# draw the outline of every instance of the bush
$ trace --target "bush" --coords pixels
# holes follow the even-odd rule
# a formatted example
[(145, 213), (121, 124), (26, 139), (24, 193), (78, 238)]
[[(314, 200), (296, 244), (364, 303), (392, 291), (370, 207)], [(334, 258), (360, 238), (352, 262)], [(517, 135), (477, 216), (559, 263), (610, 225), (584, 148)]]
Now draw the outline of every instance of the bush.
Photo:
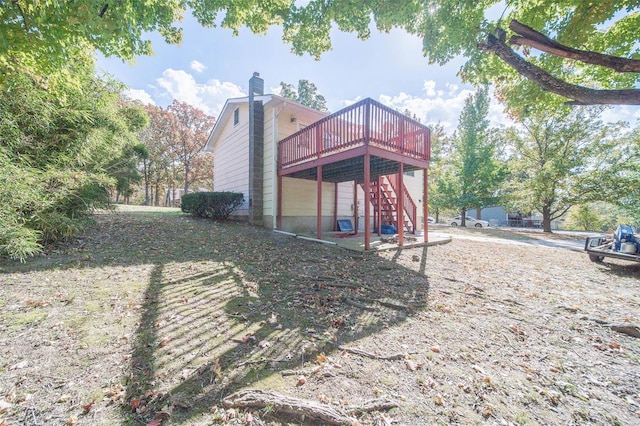
[(181, 207), (182, 211), (199, 217), (208, 218), (216, 220), (225, 220), (243, 204), (244, 200), (242, 193), (226, 192), (196, 192), (183, 195), (181, 202)]

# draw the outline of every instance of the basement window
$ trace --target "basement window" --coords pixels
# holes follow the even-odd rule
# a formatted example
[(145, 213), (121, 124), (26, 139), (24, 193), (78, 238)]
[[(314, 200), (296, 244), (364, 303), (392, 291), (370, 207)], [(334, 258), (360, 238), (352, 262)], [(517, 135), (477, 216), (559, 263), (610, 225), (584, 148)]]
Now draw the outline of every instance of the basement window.
[(236, 108), (234, 111), (234, 126), (238, 124), (239, 122), (239, 108)]

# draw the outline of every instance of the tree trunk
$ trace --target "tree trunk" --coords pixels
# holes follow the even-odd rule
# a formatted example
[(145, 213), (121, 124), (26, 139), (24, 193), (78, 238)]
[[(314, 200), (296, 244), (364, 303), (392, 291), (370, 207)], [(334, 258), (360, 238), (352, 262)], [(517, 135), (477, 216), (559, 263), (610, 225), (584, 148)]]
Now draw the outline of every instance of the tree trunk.
[(466, 209), (462, 209), (461, 212), (461, 226), (466, 226)]
[(189, 179), (190, 169), (188, 164), (189, 163), (185, 164), (184, 183), (184, 193), (182, 194), (187, 194), (189, 191)]
[(154, 204), (155, 206), (159, 206), (159, 185), (160, 184), (156, 183), (155, 192), (155, 199)]
[(115, 203), (118, 204), (119, 202), (120, 197), (121, 193), (122, 192), (118, 191), (116, 193)]
[(476, 208), (476, 218), (477, 220), (481, 220), (482, 219), (481, 215), (482, 217), (482, 208)]
[(150, 189), (149, 174), (148, 165), (146, 159), (143, 162), (144, 175), (145, 193), (145, 198), (144, 205), (149, 205), (150, 201)]
[(551, 210), (550, 206), (543, 206), (542, 212), (543, 216), (543, 231), (548, 233), (552, 233), (551, 226)]

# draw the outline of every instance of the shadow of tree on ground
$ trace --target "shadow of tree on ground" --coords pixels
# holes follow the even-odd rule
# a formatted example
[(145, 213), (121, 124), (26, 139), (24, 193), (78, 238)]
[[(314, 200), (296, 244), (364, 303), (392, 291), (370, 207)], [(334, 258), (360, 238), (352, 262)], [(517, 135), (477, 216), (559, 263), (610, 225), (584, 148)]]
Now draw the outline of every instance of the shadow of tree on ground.
[[(319, 354), (336, 353), (342, 345), (358, 346), (358, 340), (412, 317), (427, 304), (428, 284), (425, 276), (371, 254), (355, 252), (297, 239), (239, 223), (216, 223), (183, 216), (133, 213), (102, 214), (93, 232), (63, 253), (37, 259), (29, 265), (5, 264), (4, 271), (147, 266), (147, 285), (140, 303), (138, 326), (130, 340), (131, 354), (123, 383), (126, 392), (121, 411), (123, 421), (145, 422), (166, 417), (176, 424), (189, 424), (204, 415), (214, 419), (225, 414), (216, 410), (224, 397), (242, 388), (253, 387), (276, 390), (296, 389), (292, 378), (281, 375), (283, 370), (302, 369), (317, 364)], [(397, 352), (396, 348), (377, 347), (368, 350)]]

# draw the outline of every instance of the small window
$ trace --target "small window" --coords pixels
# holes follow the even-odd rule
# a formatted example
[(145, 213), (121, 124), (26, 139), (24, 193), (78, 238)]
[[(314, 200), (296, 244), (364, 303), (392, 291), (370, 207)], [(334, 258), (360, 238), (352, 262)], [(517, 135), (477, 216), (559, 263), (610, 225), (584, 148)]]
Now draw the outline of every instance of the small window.
[(405, 177), (406, 176), (410, 176), (413, 177), (415, 176), (415, 172), (413, 171), (407, 171), (409, 172), (404, 172)]
[(239, 122), (239, 108), (236, 108), (234, 111), (234, 125), (237, 125)]

